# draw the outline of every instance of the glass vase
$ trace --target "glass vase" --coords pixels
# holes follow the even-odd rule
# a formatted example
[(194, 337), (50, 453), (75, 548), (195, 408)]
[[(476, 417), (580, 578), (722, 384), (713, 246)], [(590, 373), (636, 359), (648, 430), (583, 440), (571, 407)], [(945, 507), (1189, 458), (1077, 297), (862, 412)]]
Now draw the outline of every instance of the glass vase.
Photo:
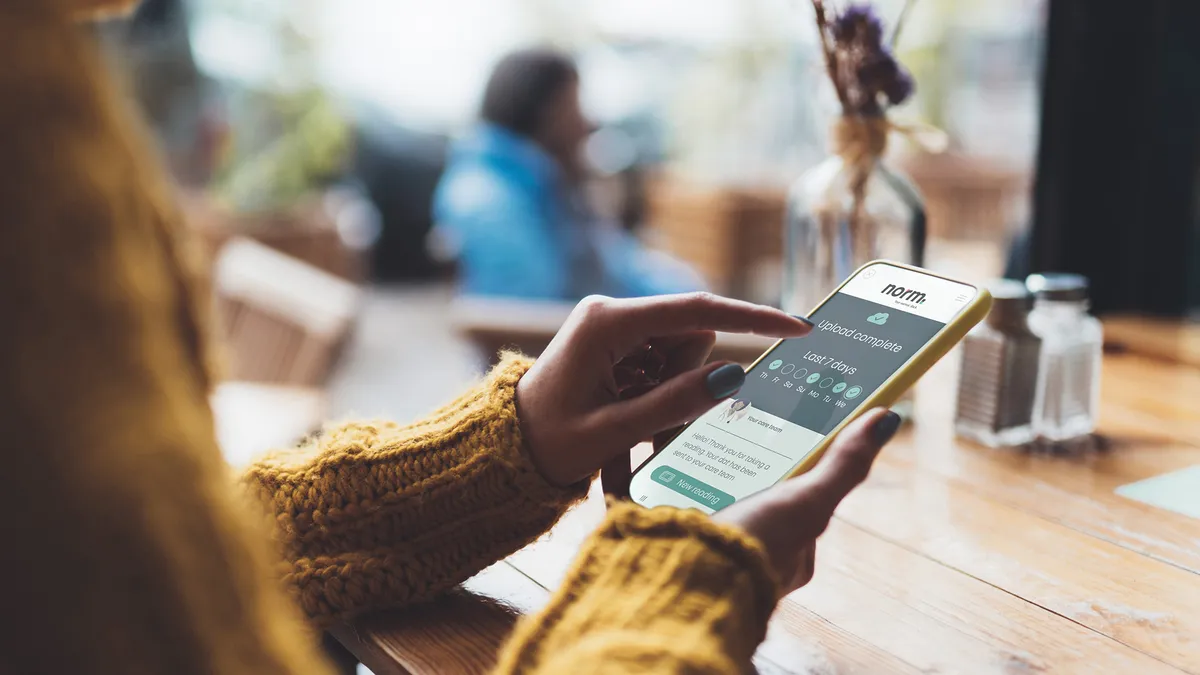
[(919, 266), (923, 264), (926, 233), (926, 211), (920, 194), (908, 178), (879, 161), (874, 162), (862, 185), (860, 201), (855, 198), (856, 175), (842, 157), (833, 155), (804, 174), (790, 188), (785, 218), (785, 258), (782, 305), (787, 312), (805, 316), (858, 267), (872, 259), (883, 258)]

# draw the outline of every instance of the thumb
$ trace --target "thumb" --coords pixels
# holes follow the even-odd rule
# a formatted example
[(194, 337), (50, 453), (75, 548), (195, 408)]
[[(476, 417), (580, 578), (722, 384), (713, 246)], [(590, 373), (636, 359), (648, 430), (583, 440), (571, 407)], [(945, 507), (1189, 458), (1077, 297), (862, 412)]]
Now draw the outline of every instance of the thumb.
[(878, 407), (864, 414), (840, 433), (812, 472), (785, 483), (782, 487), (789, 493), (781, 498), (804, 511), (806, 519), (823, 531), (837, 506), (851, 491), (865, 480), (875, 459), (882, 448), (892, 437), (899, 427), (901, 419), (895, 412)]
[(603, 407), (595, 413), (594, 428), (602, 432), (621, 434), (619, 440), (622, 445), (631, 446), (652, 438), (655, 434), (693, 420), (712, 408), (719, 402), (737, 392), (745, 381), (745, 371), (737, 364), (720, 362), (687, 371), (669, 379), (638, 397)]

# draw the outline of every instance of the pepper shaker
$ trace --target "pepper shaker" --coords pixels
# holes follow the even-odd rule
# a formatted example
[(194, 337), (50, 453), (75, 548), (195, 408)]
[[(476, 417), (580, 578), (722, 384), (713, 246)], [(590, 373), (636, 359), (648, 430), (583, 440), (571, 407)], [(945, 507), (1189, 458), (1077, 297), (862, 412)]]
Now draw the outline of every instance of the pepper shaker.
[(996, 280), (986, 285), (993, 296), (993, 306), (986, 319), (975, 327), (964, 339), (955, 418), (956, 434), (990, 447), (1008, 447), (1028, 444), (1037, 437), (1033, 422), (1041, 340), (1030, 327), (1028, 320), (1034, 299), (1024, 283), (1010, 280)]

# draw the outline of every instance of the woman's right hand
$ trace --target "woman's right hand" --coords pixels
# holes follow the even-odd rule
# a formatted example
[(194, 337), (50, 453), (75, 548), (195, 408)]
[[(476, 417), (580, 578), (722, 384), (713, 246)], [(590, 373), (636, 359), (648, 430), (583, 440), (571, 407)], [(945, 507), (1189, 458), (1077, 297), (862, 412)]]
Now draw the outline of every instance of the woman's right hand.
[(802, 476), (785, 481), (746, 500), (737, 502), (714, 515), (714, 520), (740, 528), (761, 542), (786, 594), (808, 583), (813, 576), (816, 539), (825, 531), (836, 508), (852, 489), (864, 481), (878, 452), (894, 435), (900, 424), (899, 415), (884, 409), (875, 409), (863, 415), (840, 433), (815, 468)]

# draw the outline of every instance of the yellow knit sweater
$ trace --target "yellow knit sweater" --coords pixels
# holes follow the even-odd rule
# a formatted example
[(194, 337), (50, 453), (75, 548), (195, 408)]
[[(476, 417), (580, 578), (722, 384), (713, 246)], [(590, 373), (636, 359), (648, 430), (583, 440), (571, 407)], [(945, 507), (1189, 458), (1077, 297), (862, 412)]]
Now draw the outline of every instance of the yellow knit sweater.
[[(317, 673), (325, 669), (313, 646), (311, 627), (437, 595), (540, 535), (584, 492), (583, 484), (562, 490), (545, 483), (524, 454), (514, 403), (515, 385), (530, 362), (510, 356), (475, 389), (413, 426), (360, 422), (335, 428), (301, 448), (269, 454), (244, 473), (238, 490), (214, 442), (199, 307), (182, 262), (169, 190), (130, 116), (108, 85), (87, 42), (55, 5), (29, 1), (0, 6), (0, 318), (0, 414), (3, 466), (0, 506), (0, 577), (3, 581), (0, 673)], [(730, 672), (746, 669), (775, 601), (776, 587), (755, 542), (696, 513), (615, 507), (544, 611), (522, 623), (502, 656), (498, 671), (527, 673)]]

